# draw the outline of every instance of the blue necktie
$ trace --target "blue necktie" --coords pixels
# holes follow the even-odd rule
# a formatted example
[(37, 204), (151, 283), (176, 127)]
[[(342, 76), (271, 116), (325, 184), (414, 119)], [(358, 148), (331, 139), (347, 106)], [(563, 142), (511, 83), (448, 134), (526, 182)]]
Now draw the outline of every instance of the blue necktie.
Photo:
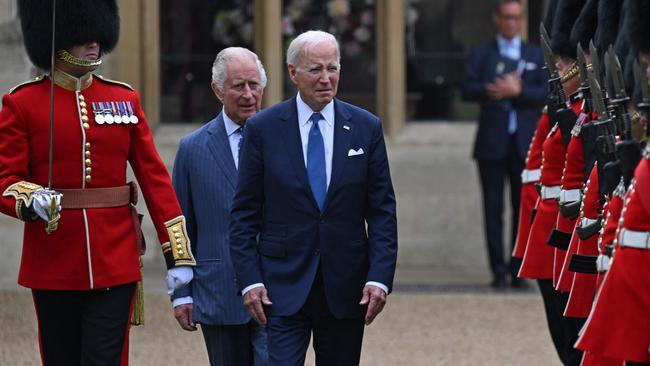
[(242, 126), (235, 131), (238, 132), (240, 136), (238, 144), (238, 157), (242, 146), (244, 138), (244, 126)]
[(327, 187), (326, 184), (326, 175), (325, 152), (323, 138), (318, 126), (318, 122), (324, 117), (319, 113), (313, 113), (310, 119), (312, 122), (312, 126), (309, 132), (307, 151), (307, 172), (312, 192), (320, 210), (322, 211), (326, 196)]
[(240, 135), (238, 143), (237, 154), (236, 168), (238, 169), (238, 167), (241, 155), (241, 149), (243, 144), (244, 138), (244, 126), (242, 126), (236, 130), (235, 133), (237, 133)]

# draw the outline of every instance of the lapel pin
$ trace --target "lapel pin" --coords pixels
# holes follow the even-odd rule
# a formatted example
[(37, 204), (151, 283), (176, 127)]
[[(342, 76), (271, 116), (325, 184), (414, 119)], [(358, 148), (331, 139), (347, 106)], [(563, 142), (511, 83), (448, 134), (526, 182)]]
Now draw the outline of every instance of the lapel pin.
[(346, 130), (350, 130), (350, 127), (347, 125), (343, 125), (343, 128)]

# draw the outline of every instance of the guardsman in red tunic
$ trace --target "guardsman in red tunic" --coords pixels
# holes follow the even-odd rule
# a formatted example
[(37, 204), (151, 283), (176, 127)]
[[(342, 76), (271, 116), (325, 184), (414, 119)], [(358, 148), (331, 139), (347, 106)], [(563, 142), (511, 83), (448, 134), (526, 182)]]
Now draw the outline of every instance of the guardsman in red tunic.
[[(140, 105), (138, 93), (126, 84), (105, 79), (91, 72), (101, 63), (101, 56), (115, 47), (120, 32), (116, 0), (58, 0), (56, 4), (54, 68), (51, 68), (53, 1), (21, 0), (18, 4), (25, 45), (29, 56), (36, 66), (51, 72), (14, 88), (2, 98), (0, 121), (0, 211), (25, 222), (22, 256), (18, 283), (32, 290), (38, 321), (38, 330), (42, 360), (45, 365), (125, 365), (128, 361), (128, 331), (136, 284), (141, 279), (138, 238), (141, 234), (134, 206), (137, 196), (135, 185), (126, 182), (127, 163), (132, 167), (145, 199), (169, 268), (168, 283), (170, 292), (188, 282), (187, 273), (195, 263), (186, 233), (185, 223), (167, 171), (155, 148), (150, 128)], [(53, 130), (50, 129), (50, 104), (53, 89)], [(53, 142), (50, 162), (50, 133)]]
[(541, 175), (542, 153), (542, 145), (551, 128), (546, 106), (540, 118), (528, 151), (525, 166), (521, 176), (522, 180), (520, 210), (520, 214), (518, 224), (517, 238), (512, 258), (523, 259), (527, 244), (532, 220), (535, 214), (538, 198), (538, 194), (535, 185), (539, 182)]
[[(626, 360), (625, 365), (650, 365), (650, 172), (650, 147), (646, 146), (643, 157), (634, 171), (634, 179), (624, 198), (619, 224), (614, 237), (613, 259), (596, 298), (594, 306), (576, 346), (590, 354), (621, 360)], [(646, 75), (650, 75), (650, 68), (647, 64), (650, 59), (650, 43), (647, 36), (650, 31), (650, 2), (643, 0), (631, 0), (627, 4), (630, 16), (626, 25), (633, 50), (641, 52), (641, 58), (646, 64)], [(634, 162), (634, 156), (628, 152), (619, 154), (624, 180), (627, 172)], [(641, 78), (641, 86), (647, 96), (648, 84), (647, 78)], [(648, 109), (647, 101), (644, 94), (642, 109)], [(631, 162), (626, 169), (623, 159)], [(617, 155), (624, 149), (617, 148)]]
[[(596, 126), (599, 122), (595, 121), (589, 125), (584, 143), (585, 147), (585, 171), (589, 178), (585, 184), (585, 193), (581, 211), (581, 215), (572, 240), (577, 241), (577, 250), (575, 254), (567, 257), (565, 261), (571, 273), (575, 273), (568, 302), (565, 311), (565, 317), (586, 318), (590, 312), (596, 288), (597, 272), (606, 270), (609, 258), (605, 255), (599, 256), (598, 249), (599, 232), (602, 226), (603, 218), (607, 216), (603, 212), (603, 201), (607, 208), (611, 206), (603, 199), (613, 196), (611, 194), (601, 196), (598, 178), (598, 167), (595, 161), (597, 156), (596, 147), (599, 130)], [(620, 24), (621, 2), (600, 0), (597, 14), (598, 32), (596, 37), (599, 42), (598, 47), (603, 50), (607, 49), (609, 44), (616, 38)], [(596, 48), (592, 46), (589, 56), (598, 55)], [(601, 71), (592, 70), (590, 74), (601, 73)], [(592, 94), (590, 89), (588, 94)]]
[[(530, 232), (531, 225), (537, 211), (537, 206), (539, 202), (539, 195), (536, 187), (539, 183), (541, 177), (542, 155), (542, 150), (543, 144), (551, 129), (554, 110), (549, 110), (549, 104), (553, 105), (553, 101), (546, 101), (548, 102), (539, 118), (535, 132), (531, 141), (521, 176), (522, 181), (520, 205), (517, 235), (512, 257), (519, 260), (523, 260)], [(548, 7), (547, 13), (544, 22), (545, 29), (551, 29), (554, 17), (554, 12), (557, 5), (557, 0), (552, 0)]]
[(617, 244), (611, 266), (597, 297), (594, 307), (577, 345), (580, 349), (607, 357), (635, 362), (650, 363), (650, 332), (648, 326), (650, 320), (650, 148), (646, 147), (645, 156), (636, 169), (635, 180), (625, 199), (615, 240)]
[[(547, 321), (553, 342), (560, 358), (564, 364), (575, 364), (579, 362), (580, 354), (572, 349), (572, 331), (575, 327), (569, 325), (563, 316), (564, 306), (553, 286), (553, 278), (560, 274), (555, 269), (556, 248), (548, 244), (551, 233), (556, 227), (559, 210), (557, 202), (561, 192), (562, 172), (565, 164), (566, 148), (571, 136), (571, 131), (581, 110), (582, 101), (576, 92), (579, 82), (577, 65), (574, 64), (576, 45), (569, 40), (570, 32), (585, 2), (581, 1), (565, 1), (559, 0), (557, 4), (552, 34), (552, 48), (555, 55), (555, 63), (562, 76), (561, 87), (556, 86), (558, 77), (551, 74), (551, 86), (557, 95), (562, 88), (562, 94), (571, 96), (565, 100), (558, 100), (568, 105), (557, 105), (552, 129), (543, 144), (543, 159), (541, 173), (540, 199), (537, 208), (537, 212), (533, 220), (519, 277), (537, 279), (544, 302)], [(546, 62), (554, 70), (552, 58), (546, 39), (542, 41)]]

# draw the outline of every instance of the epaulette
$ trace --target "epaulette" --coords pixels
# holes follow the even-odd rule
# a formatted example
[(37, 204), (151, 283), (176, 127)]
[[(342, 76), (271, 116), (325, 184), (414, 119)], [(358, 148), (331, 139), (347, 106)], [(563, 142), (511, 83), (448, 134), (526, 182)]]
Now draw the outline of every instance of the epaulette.
[(15, 92), (17, 90), (24, 86), (38, 82), (39, 82), (45, 79), (45, 75), (40, 75), (32, 79), (21, 83), (13, 87), (9, 90), (9, 94), (11, 94)]
[(113, 84), (120, 85), (127, 88), (132, 91), (135, 89), (130, 85), (126, 83), (110, 79), (109, 79), (97, 74), (94, 74), (97, 78), (105, 82)]

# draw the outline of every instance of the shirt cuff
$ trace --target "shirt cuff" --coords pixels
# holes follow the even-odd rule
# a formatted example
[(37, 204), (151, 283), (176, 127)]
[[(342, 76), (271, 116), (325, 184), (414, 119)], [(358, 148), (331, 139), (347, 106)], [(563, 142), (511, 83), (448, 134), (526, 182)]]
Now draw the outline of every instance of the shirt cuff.
[(173, 309), (174, 308), (178, 306), (186, 304), (193, 304), (193, 298), (190, 296), (185, 296), (187, 297), (182, 297), (174, 299), (172, 302)]
[(365, 286), (370, 285), (377, 287), (381, 289), (386, 293), (384, 294), (388, 295), (389, 291), (387, 286), (379, 282), (372, 281), (368, 281)]
[(246, 293), (255, 288), (262, 287), (264, 287), (264, 284), (262, 283), (255, 283), (245, 287), (242, 291), (242, 295), (243, 297)]

